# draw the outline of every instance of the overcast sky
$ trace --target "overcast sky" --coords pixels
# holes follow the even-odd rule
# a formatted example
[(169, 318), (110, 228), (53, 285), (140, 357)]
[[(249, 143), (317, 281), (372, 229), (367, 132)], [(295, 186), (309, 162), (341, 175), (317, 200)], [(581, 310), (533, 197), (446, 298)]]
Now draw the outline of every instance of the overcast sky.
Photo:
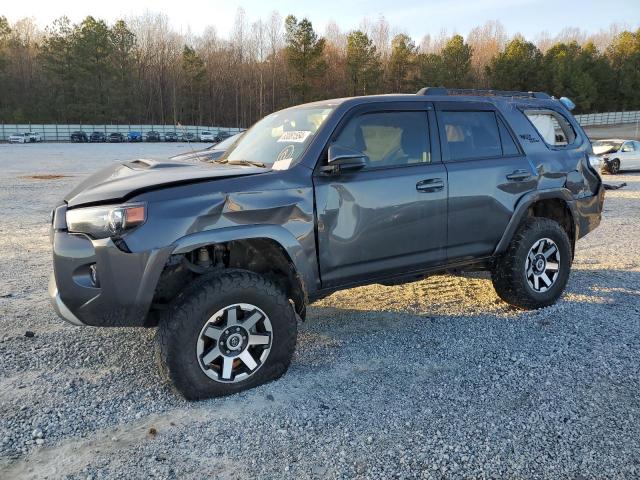
[(32, 0), (25, 3), (13, 0), (2, 0), (0, 15), (6, 15), (11, 22), (26, 16), (35, 17), (40, 27), (49, 24), (54, 19), (64, 15), (77, 22), (88, 15), (112, 21), (119, 18), (143, 14), (146, 10), (168, 14), (174, 28), (186, 32), (188, 28), (196, 35), (212, 24), (223, 37), (229, 32), (238, 7), (244, 7), (249, 22), (262, 18), (266, 20), (275, 9), (284, 17), (289, 14), (309, 18), (321, 34), (329, 21), (334, 20), (345, 31), (357, 28), (364, 16), (374, 20), (383, 14), (395, 30), (406, 32), (417, 40), (426, 34), (437, 35), (444, 29), (450, 34), (455, 32), (465, 35), (472, 28), (489, 20), (500, 20), (509, 34), (521, 33), (532, 40), (539, 32), (546, 31), (553, 36), (565, 27), (578, 27), (594, 33), (614, 23), (621, 23), (635, 29), (640, 25), (640, 0), (392, 0), (315, 0), (311, 1), (265, 0), (189, 0), (185, 2), (174, 0)]

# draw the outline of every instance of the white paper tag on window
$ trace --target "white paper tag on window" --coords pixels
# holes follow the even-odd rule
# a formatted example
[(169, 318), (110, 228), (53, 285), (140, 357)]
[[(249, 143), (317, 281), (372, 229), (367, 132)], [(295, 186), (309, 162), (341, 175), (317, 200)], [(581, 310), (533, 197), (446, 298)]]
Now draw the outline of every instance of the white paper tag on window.
[(285, 131), (276, 142), (289, 142), (302, 143), (311, 135), (311, 131)]
[(272, 170), (287, 170), (290, 166), (293, 159), (291, 158), (286, 158), (284, 159), (279, 159), (274, 162), (272, 166)]

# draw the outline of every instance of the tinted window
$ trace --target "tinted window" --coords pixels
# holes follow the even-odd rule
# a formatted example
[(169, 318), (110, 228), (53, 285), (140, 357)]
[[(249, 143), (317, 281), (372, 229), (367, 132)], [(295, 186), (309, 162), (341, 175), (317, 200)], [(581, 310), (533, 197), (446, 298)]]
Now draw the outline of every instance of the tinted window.
[(574, 143), (576, 139), (576, 135), (569, 121), (562, 115), (552, 110), (546, 109), (540, 109), (536, 110), (526, 110), (525, 113), (527, 117), (531, 122), (542, 138), (548, 145), (555, 146), (566, 146)]
[(430, 163), (431, 159), (428, 132), (427, 112), (409, 111), (405, 112), (381, 112), (364, 114), (353, 118), (345, 126), (338, 136), (334, 143), (366, 154), (367, 158), (367, 168), (372, 168)]
[(450, 160), (464, 160), (478, 158), (501, 156), (502, 150), (495, 113), (486, 111), (442, 111), (440, 117), (443, 123)]
[(520, 153), (512, 136), (502, 120), (498, 117), (498, 122), (503, 153), (506, 156), (519, 155)]

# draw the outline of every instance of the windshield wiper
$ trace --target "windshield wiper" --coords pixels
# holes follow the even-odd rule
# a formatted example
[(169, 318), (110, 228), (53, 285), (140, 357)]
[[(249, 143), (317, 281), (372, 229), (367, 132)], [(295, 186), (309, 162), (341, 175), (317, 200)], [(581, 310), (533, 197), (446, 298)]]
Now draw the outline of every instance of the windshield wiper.
[(230, 165), (243, 165), (254, 166), (262, 168), (266, 168), (266, 167), (265, 163), (246, 160), (234, 160), (230, 161), (226, 159), (222, 159), (220, 160), (216, 160), (217, 163), (226, 163)]

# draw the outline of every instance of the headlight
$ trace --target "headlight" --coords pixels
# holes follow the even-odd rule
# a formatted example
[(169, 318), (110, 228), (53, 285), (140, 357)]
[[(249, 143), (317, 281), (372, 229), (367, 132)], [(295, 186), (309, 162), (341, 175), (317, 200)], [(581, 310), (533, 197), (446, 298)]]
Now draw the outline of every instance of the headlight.
[(83, 233), (97, 239), (120, 236), (127, 231), (140, 225), (146, 221), (146, 205), (136, 204), (119, 206), (91, 207), (67, 210), (66, 217), (68, 231), (75, 233)]

